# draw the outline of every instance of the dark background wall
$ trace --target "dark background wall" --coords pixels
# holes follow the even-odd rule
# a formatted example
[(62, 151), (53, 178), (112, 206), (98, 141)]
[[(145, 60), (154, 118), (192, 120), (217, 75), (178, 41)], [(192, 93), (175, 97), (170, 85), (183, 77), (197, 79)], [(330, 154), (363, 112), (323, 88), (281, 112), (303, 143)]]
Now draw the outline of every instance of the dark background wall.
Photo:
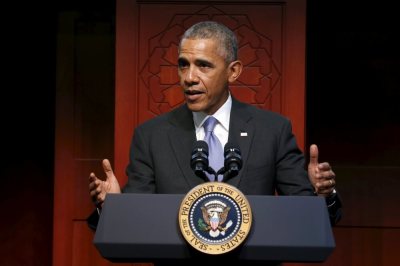
[(395, 12), (393, 6), (388, 5), (370, 4), (358, 1), (352, 3), (337, 1), (329, 5), (321, 1), (309, 1), (308, 25), (307, 76), (307, 120), (308, 138), (310, 142), (317, 142), (324, 146), (322, 151), (330, 161), (346, 164), (400, 165), (399, 146), (399, 112), (398, 100), (400, 95), (398, 87), (400, 83), (400, 64), (398, 16)]
[(54, 113), (56, 37), (57, 23), (57, 16), (56, 7), (42, 3), (17, 3), (4, 3), (2, 19), (2, 53), (2, 74), (1, 105), (1, 159), (0, 176), (1, 180), (0, 205), (1, 212), (0, 227), (0, 265), (51, 265), (52, 234), (53, 182)]
[[(353, 187), (362, 186), (367, 190), (385, 181), (385, 174), (390, 170), (398, 178), (400, 159), (398, 152), (400, 148), (399, 93), (400, 73), (398, 16), (393, 6), (363, 3), (333, 2), (328, 6), (324, 1), (310, 0), (308, 4), (307, 69), (307, 142), (320, 144), (321, 159), (332, 163), (338, 174), (338, 187), (350, 194)], [(3, 66), (1, 101), (2, 150), (0, 209), (3, 217), (0, 223), (0, 265), (51, 265), (53, 202), (54, 128), (55, 110), (56, 50), (57, 20), (59, 12), (72, 9), (87, 14), (87, 18), (95, 23), (97, 16), (113, 18), (108, 5), (97, 2), (82, 4), (66, 1), (60, 1), (56, 4), (29, 3), (22, 8), (16, 5), (5, 8), (5, 21), (2, 34)], [(372, 171), (378, 174), (360, 182), (347, 183), (342, 177), (360, 173), (361, 168), (366, 175)], [(383, 186), (377, 195), (398, 191), (397, 187), (390, 189)]]

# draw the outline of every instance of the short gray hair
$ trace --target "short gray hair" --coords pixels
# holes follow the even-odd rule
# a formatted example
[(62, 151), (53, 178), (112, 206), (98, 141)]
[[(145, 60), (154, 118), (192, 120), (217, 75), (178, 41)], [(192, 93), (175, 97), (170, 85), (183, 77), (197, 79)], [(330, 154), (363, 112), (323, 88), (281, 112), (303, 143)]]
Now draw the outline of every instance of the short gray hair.
[(188, 39), (213, 39), (219, 41), (218, 49), (218, 53), (225, 58), (226, 64), (237, 60), (238, 46), (237, 39), (233, 31), (221, 24), (214, 21), (204, 21), (193, 25), (188, 29), (186, 30), (181, 39), (179, 46), (179, 52), (181, 47), (183, 40)]

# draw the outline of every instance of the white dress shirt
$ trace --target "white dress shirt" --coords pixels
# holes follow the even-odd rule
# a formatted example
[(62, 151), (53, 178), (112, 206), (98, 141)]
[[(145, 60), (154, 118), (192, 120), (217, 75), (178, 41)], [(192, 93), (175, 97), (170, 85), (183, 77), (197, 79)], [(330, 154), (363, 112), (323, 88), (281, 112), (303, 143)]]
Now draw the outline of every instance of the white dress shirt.
[[(212, 115), (217, 119), (219, 123), (214, 127), (214, 133), (218, 138), (221, 143), (223, 149), (228, 140), (229, 132), (230, 115), (232, 103), (232, 99), (230, 93), (228, 98), (224, 104)], [(202, 112), (193, 112), (193, 118), (196, 132), (196, 136), (197, 140), (204, 140), (205, 134), (203, 124), (209, 116)]]

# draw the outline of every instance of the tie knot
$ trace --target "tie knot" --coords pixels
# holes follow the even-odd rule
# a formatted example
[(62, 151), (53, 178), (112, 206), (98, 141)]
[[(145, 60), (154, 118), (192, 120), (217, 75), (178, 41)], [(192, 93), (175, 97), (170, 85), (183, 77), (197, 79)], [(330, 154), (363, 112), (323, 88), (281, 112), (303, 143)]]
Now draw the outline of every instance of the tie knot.
[(204, 122), (203, 126), (205, 131), (208, 132), (212, 132), (218, 121), (215, 117), (211, 116), (210, 117), (209, 116), (205, 122)]

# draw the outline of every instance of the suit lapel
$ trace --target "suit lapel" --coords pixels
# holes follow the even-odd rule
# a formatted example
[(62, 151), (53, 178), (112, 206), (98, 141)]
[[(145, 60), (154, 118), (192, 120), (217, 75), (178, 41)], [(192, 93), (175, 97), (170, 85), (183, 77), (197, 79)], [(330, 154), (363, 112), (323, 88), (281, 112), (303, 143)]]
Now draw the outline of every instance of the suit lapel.
[[(190, 166), (190, 157), (192, 150), (193, 144), (196, 140), (195, 130), (192, 113), (185, 105), (176, 109), (172, 112), (170, 114), (169, 120), (172, 126), (168, 133), (173, 153), (184, 176), (189, 187), (191, 188), (199, 184), (199, 178), (195, 176)], [(252, 115), (248, 106), (232, 98), (232, 106), (230, 119), (229, 142), (236, 143), (239, 147), (241, 151), (243, 166), (245, 166), (247, 161), (255, 132), (255, 126), (251, 123)], [(228, 183), (234, 186), (238, 187), (245, 169), (242, 169), (237, 177), (228, 180)]]
[(169, 120), (172, 125), (171, 129), (169, 130), (168, 135), (174, 155), (183, 174), (188, 184), (189, 188), (191, 188), (199, 184), (197, 178), (194, 178), (194, 174), (190, 166), (190, 160), (193, 144), (196, 140), (195, 130), (194, 125), (192, 114), (190, 110), (185, 105), (174, 110), (171, 114)]
[[(252, 116), (249, 110), (248, 106), (233, 99), (232, 100), (232, 106), (230, 120), (229, 138), (229, 142), (236, 143), (239, 147), (241, 152), (242, 158), (243, 166), (247, 165), (247, 161), (255, 132), (255, 128), (251, 122)], [(242, 169), (237, 177), (228, 180), (228, 183), (237, 187), (238, 187), (243, 174), (245, 169)]]

